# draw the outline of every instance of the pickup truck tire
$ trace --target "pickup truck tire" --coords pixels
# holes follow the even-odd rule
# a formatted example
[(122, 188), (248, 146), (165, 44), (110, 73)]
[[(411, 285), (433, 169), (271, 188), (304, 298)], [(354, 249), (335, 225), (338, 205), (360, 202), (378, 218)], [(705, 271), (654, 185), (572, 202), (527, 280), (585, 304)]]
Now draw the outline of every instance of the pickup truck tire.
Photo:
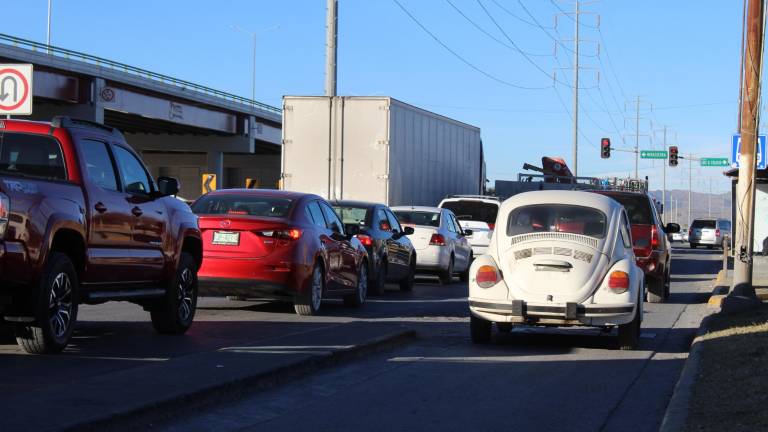
[(641, 321), (640, 316), (642, 309), (638, 306), (634, 319), (628, 323), (624, 324), (618, 326), (618, 331), (617, 342), (619, 350), (633, 350), (637, 347), (640, 335)]
[(40, 279), (40, 296), (37, 302), (36, 322), (29, 325), (19, 325), (15, 327), (17, 342), (25, 352), (32, 354), (51, 354), (61, 352), (67, 345), (72, 335), (77, 318), (78, 304), (78, 284), (77, 275), (72, 262), (67, 255), (52, 251), (48, 259)]
[(666, 288), (666, 284), (664, 279), (660, 280), (656, 278), (650, 277), (647, 280), (648, 285), (647, 290), (647, 299), (649, 303), (663, 303), (665, 300)]
[(198, 291), (196, 264), (191, 254), (184, 252), (180, 256), (179, 266), (173, 279), (166, 288), (166, 293), (164, 298), (150, 310), (151, 319), (156, 332), (163, 334), (183, 334), (191, 327), (196, 310)]

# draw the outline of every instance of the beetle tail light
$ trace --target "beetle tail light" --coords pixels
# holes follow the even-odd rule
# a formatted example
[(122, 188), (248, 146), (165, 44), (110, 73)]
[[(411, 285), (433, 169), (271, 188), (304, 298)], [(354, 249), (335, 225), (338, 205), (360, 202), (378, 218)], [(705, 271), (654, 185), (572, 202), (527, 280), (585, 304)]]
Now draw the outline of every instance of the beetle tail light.
[(445, 246), (445, 239), (443, 235), (439, 234), (436, 233), (431, 236), (429, 244), (435, 246)]
[(608, 287), (613, 293), (620, 294), (626, 292), (629, 288), (629, 276), (627, 272), (621, 271), (614, 271), (610, 273), (608, 283)]
[(368, 247), (372, 246), (372, 239), (370, 236), (363, 234), (359, 234), (355, 237), (359, 240), (363, 246)]
[(481, 288), (489, 288), (493, 286), (499, 282), (501, 278), (497, 268), (493, 266), (489, 265), (483, 265), (478, 268), (475, 278), (477, 285)]

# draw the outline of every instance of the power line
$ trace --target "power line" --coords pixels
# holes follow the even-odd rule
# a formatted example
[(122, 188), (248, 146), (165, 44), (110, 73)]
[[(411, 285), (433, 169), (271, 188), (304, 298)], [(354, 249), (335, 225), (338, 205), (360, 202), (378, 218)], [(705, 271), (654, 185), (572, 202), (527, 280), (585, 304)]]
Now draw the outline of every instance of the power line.
[[(511, 50), (515, 50), (514, 47), (501, 40), (487, 31), (478, 24), (468, 16), (460, 9), (450, 0), (445, 1), (455, 10), (466, 20), (481, 32), (493, 40), (505, 47)], [(532, 53), (525, 51), (525, 54), (530, 56), (547, 57), (551, 56), (551, 54), (542, 54)]]
[(494, 4), (506, 13), (517, 20), (526, 24), (530, 26), (534, 27), (538, 26), (538, 23), (534, 23), (526, 20), (525, 19), (520, 17), (512, 12), (496, 0), (491, 0)]
[[(562, 14), (563, 15), (575, 23), (577, 21), (572, 17), (571, 17), (569, 12), (564, 11), (556, 2), (555, 0), (550, 0), (550, 4), (551, 2)], [(580, 26), (594, 29), (598, 29), (600, 27), (598, 26), (593, 26), (582, 23), (584, 22), (579, 22)]]
[(507, 86), (518, 89), (531, 90), (541, 90), (550, 88), (553, 86), (539, 87), (532, 87), (519, 85), (500, 78), (489, 73), (475, 65), (452, 49), (444, 42), (422, 24), (409, 10), (404, 7), (400, 1), (396, 0), (391, 0), (407, 15), (426, 33), (430, 36), (440, 45), (462, 62), (479, 73), (494, 81)]
[(606, 54), (606, 58), (610, 67), (610, 69), (613, 75), (617, 85), (618, 86), (624, 100), (629, 100), (627, 97), (625, 92), (619, 80), (617, 75), (607, 48), (607, 45), (603, 36), (602, 31), (598, 26), (598, 33), (603, 47)]

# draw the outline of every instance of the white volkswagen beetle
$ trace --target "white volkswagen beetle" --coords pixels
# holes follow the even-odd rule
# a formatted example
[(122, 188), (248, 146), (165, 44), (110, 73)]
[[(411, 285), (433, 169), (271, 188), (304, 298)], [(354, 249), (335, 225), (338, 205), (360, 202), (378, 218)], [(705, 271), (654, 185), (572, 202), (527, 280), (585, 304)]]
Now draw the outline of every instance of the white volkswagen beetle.
[(629, 221), (623, 206), (609, 197), (593, 193), (573, 191), (536, 191), (518, 194), (504, 202), (499, 211), (488, 254), (476, 258), (470, 270), (469, 295), (472, 340), (476, 343), (485, 343), (491, 340), (492, 323), (496, 323), (499, 331), (507, 331), (515, 324), (546, 326), (589, 326), (607, 329), (618, 327), (618, 341), (620, 349), (633, 349), (638, 341), (642, 316), (644, 274), (635, 264)]

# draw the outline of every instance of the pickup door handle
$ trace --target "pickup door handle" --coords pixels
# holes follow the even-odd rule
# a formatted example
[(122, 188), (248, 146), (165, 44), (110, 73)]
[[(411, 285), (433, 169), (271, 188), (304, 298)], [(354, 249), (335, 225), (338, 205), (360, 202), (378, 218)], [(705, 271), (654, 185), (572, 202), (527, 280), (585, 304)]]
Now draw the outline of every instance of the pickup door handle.
[(107, 207), (101, 202), (97, 202), (94, 207), (96, 211), (97, 211), (100, 213), (107, 211)]
[(135, 207), (131, 210), (133, 215), (137, 216), (141, 216), (143, 213), (143, 212), (139, 207)]

